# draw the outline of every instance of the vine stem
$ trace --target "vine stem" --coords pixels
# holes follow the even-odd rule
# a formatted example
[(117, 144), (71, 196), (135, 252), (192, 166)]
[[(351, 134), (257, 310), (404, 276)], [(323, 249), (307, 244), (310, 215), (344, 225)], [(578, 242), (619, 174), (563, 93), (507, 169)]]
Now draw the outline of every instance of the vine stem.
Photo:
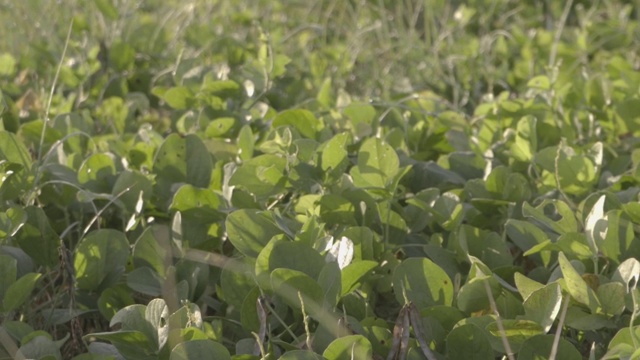
[(568, 293), (563, 299), (563, 306), (561, 312), (560, 317), (554, 338), (554, 340), (549, 358), (551, 360), (555, 360), (557, 353), (559, 342), (561, 335), (562, 329), (568, 308), (570, 300)]
[(496, 321), (501, 337), (502, 342), (507, 356), (509, 360), (515, 360), (513, 353), (505, 333), (504, 327), (502, 323), (501, 318), (491, 291), (488, 281), (483, 279), (484, 286), (488, 296), (491, 308), (496, 317)]

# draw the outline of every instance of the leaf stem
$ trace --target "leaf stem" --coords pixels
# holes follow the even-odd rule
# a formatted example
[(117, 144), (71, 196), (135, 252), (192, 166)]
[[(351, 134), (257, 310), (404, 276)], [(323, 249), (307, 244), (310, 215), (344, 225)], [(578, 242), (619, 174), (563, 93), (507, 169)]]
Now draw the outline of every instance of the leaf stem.
[(549, 357), (550, 360), (555, 360), (557, 353), (558, 348), (562, 330), (564, 323), (570, 300), (568, 293), (563, 299), (563, 306), (561, 311), (559, 320), (551, 350)]
[(505, 333), (504, 327), (494, 299), (488, 281), (483, 279), (484, 286), (488, 296), (491, 308), (494, 313), (496, 317), (496, 321), (501, 337), (502, 342), (507, 356), (509, 360), (515, 360), (513, 353)]

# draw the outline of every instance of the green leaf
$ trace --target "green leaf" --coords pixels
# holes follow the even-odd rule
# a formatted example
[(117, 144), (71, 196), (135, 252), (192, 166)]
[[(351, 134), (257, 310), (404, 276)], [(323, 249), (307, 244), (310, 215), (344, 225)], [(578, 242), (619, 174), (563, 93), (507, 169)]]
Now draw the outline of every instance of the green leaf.
[[(578, 232), (578, 224), (577, 224), (574, 212), (565, 202), (558, 200), (545, 200), (534, 208), (529, 203), (525, 202), (522, 207), (523, 215), (535, 223), (540, 225), (545, 229), (552, 231), (559, 235), (570, 232)], [(558, 219), (556, 220), (552, 220), (551, 216)]]
[(536, 291), (542, 289), (544, 285), (525, 276), (520, 273), (514, 273), (514, 279), (517, 289), (525, 302), (531, 294)]
[(127, 286), (136, 291), (151, 296), (160, 296), (162, 293), (162, 287), (164, 280), (158, 273), (149, 267), (143, 266), (133, 270), (127, 274)]
[[(612, 277), (612, 281), (617, 281), (623, 284), (626, 289), (626, 293), (628, 293), (635, 288), (640, 280), (640, 261), (634, 258), (630, 258), (621, 263), (617, 268), (614, 273)], [(630, 287), (630, 284), (633, 284), (633, 287)]]
[(4, 298), (10, 286), (16, 282), (17, 274), (17, 260), (11, 256), (7, 255), (0, 254), (0, 299)]
[(453, 300), (453, 285), (451, 280), (444, 270), (430, 260), (425, 258), (409, 258), (396, 267), (393, 274), (393, 286), (395, 295), (398, 302), (403, 304), (407, 301), (411, 301), (419, 308), (423, 308), (435, 305), (451, 305)]
[(98, 153), (90, 156), (83, 162), (78, 171), (78, 182), (83, 185), (89, 190), (96, 193), (110, 193), (114, 182), (115, 182), (116, 170), (112, 157), (104, 153)]
[(322, 171), (333, 181), (337, 180), (346, 170), (350, 163), (346, 147), (351, 144), (352, 140), (351, 134), (346, 132), (338, 134), (330, 139), (322, 146), (321, 151), (320, 162)]
[(145, 204), (151, 199), (153, 192), (153, 186), (151, 181), (144, 175), (139, 172), (131, 170), (124, 170), (126, 171), (120, 172), (111, 191), (112, 196), (118, 196), (118, 200), (122, 202), (126, 210), (131, 214), (137, 212), (136, 208), (140, 199), (142, 195), (143, 204)]
[(10, 312), (15, 310), (27, 302), (37, 282), (42, 275), (38, 273), (30, 273), (21, 277), (10, 286), (9, 287), (4, 295), (3, 306), (3, 311)]
[(103, 16), (110, 20), (114, 20), (118, 19), (119, 16), (117, 8), (116, 8), (111, 0), (94, 0), (94, 3)]
[[(133, 247), (133, 265), (137, 268), (146, 266), (152, 269), (161, 276), (164, 276), (165, 270), (171, 262), (168, 256), (171, 252), (168, 236), (162, 233), (162, 228), (158, 226), (151, 226), (146, 228), (136, 241)], [(166, 240), (162, 243), (161, 239)]]
[(179, 188), (175, 194), (172, 202), (170, 206), (170, 211), (180, 211), (183, 219), (190, 219), (200, 223), (212, 223), (223, 218), (223, 214), (219, 211), (223, 208), (224, 200), (212, 190), (208, 189), (201, 189), (189, 184), (185, 184)]
[(260, 271), (269, 273), (278, 268), (283, 268), (300, 271), (315, 280), (322, 270), (325, 264), (324, 258), (308, 244), (299, 242), (295, 242), (287, 240), (280, 240), (274, 239), (267, 251), (267, 247), (260, 253), (258, 263), (264, 262), (264, 256), (267, 256), (267, 268)]
[(364, 277), (378, 266), (378, 262), (372, 261), (363, 260), (361, 261), (355, 261), (342, 269), (341, 277), (341, 281), (342, 285), (340, 295), (344, 296), (354, 290)]
[(562, 302), (562, 293), (560, 285), (556, 283), (552, 283), (533, 291), (525, 300), (523, 304), (525, 312), (525, 319), (533, 321), (540, 325), (543, 329), (544, 333), (548, 332), (553, 324), (560, 310)]
[(129, 290), (126, 286), (120, 285), (119, 285), (105, 289), (101, 294), (97, 302), (98, 308), (102, 316), (103, 316), (110, 321), (118, 311), (127, 306), (134, 304), (134, 300), (131, 295)]
[(91, 232), (81, 240), (77, 248), (74, 263), (77, 284), (78, 288), (85, 290), (95, 290), (104, 289), (117, 282), (125, 270), (129, 255), (129, 243), (125, 235), (118, 231), (111, 229), (102, 229)]
[(516, 128), (516, 138), (510, 149), (512, 157), (518, 161), (529, 162), (532, 160), (537, 150), (537, 132), (536, 128), (537, 124), (537, 119), (533, 116), (526, 116), (518, 121)]
[(295, 309), (301, 309), (302, 304), (300, 298), (304, 304), (305, 310), (308, 314), (316, 318), (321, 314), (322, 302), (324, 298), (324, 291), (316, 281), (302, 272), (294, 270), (282, 268), (278, 268), (271, 272), (271, 281), (274, 293), (284, 300), (286, 304)]
[(295, 350), (291, 351), (288, 351), (281, 356), (278, 360), (324, 360), (324, 357), (311, 351), (301, 350)]
[(130, 330), (128, 331), (106, 332), (92, 333), (85, 336), (86, 341), (93, 338), (109, 341), (116, 347), (118, 351), (123, 357), (131, 359), (150, 360), (157, 359), (157, 349), (154, 348), (153, 344), (144, 333), (139, 331)]
[(341, 296), (342, 283), (341, 276), (341, 271), (337, 263), (338, 262), (327, 262), (318, 276), (318, 283), (323, 290), (324, 294), (324, 300), (332, 307), (336, 306)]
[[(11, 54), (7, 53), (2, 53), (0, 56), (0, 76), (4, 76), (9, 77), (13, 76), (16, 70), (16, 60)], [(4, 112), (0, 107), (0, 113)], [(1, 94), (0, 97), (1, 100)]]
[(135, 49), (130, 45), (121, 41), (117, 41), (112, 43), (109, 50), (109, 63), (113, 66), (115, 70), (120, 72), (132, 69), (135, 65), (135, 61), (136, 53)]
[(350, 173), (356, 186), (364, 188), (385, 188), (388, 182), (399, 171), (399, 159), (394, 149), (379, 138), (368, 138), (361, 146), (358, 153), (357, 165), (352, 168)]
[(282, 230), (276, 225), (270, 212), (259, 211), (250, 209), (241, 209), (233, 212), (226, 218), (225, 225), (229, 240), (240, 253), (250, 257), (257, 257), (260, 252), (273, 236), (281, 234)]
[[(524, 342), (518, 354), (518, 360), (540, 360), (549, 358), (554, 341), (554, 335), (537, 335)], [(563, 338), (560, 338), (557, 346), (556, 359), (577, 360), (581, 360), (583, 358), (579, 351), (568, 341)]]
[(487, 325), (486, 329), (493, 337), (492, 345), (497, 352), (505, 352), (501, 339), (503, 336), (506, 337), (513, 351), (518, 352), (524, 342), (533, 337), (544, 333), (542, 327), (535, 322), (527, 320), (520, 320), (502, 319), (502, 329), (499, 328), (497, 322), (493, 322)]
[(277, 194), (284, 190), (287, 180), (285, 176), (285, 170), (287, 163), (286, 159), (273, 154), (264, 154), (245, 161), (235, 172), (230, 178), (229, 185), (239, 186), (254, 194), (255, 196), (263, 198)]
[(210, 184), (213, 167), (211, 156), (203, 142), (195, 135), (188, 135), (183, 138), (176, 134), (170, 134), (160, 147), (154, 160), (153, 171), (156, 175), (156, 189), (155, 193), (162, 201), (161, 205), (167, 206), (173, 197), (173, 193), (177, 190), (176, 185), (182, 183), (186, 183), (201, 188), (207, 188)]
[(208, 339), (206, 340), (192, 340), (181, 343), (175, 346), (171, 351), (170, 360), (206, 359), (204, 358), (227, 360), (231, 360), (231, 356), (228, 350), (221, 344)]
[(596, 289), (597, 296), (602, 306), (602, 310), (604, 314), (609, 316), (620, 315), (624, 311), (625, 305), (625, 288), (623, 284), (616, 282), (612, 282), (608, 283), (602, 284)]
[(566, 257), (561, 251), (558, 257), (559, 263), (566, 285), (568, 291), (576, 301), (589, 307), (589, 308), (594, 315), (601, 306), (599, 301), (595, 293), (583, 279)]
[(255, 144), (254, 135), (249, 125), (244, 125), (240, 130), (238, 134), (237, 141), (239, 152), (239, 156), (242, 161), (247, 161), (253, 158)]
[(479, 360), (490, 359), (494, 357), (494, 353), (488, 338), (487, 333), (477, 326), (472, 324), (465, 324), (454, 328), (448, 335), (446, 339), (446, 351), (447, 359), (456, 360)]
[(457, 303), (458, 308), (462, 311), (468, 313), (489, 309), (490, 305), (489, 294), (487, 294), (485, 282), (486, 280), (488, 282), (494, 301), (500, 293), (501, 289), (500, 285), (496, 279), (491, 276), (481, 276), (472, 279), (462, 286), (458, 292)]
[(368, 360), (372, 358), (372, 347), (370, 341), (362, 335), (349, 335), (337, 339), (330, 343), (323, 353), (323, 357), (329, 360)]
[(273, 121), (272, 127), (276, 128), (280, 126), (291, 126), (297, 130), (304, 137), (312, 139), (316, 139), (318, 132), (322, 129), (323, 125), (310, 111), (303, 109), (292, 109), (290, 110), (286, 110), (278, 114)]
[(16, 238), (19, 246), (26, 253), (38, 264), (43, 266), (54, 267), (59, 263), (58, 250), (60, 239), (49, 223), (49, 219), (42, 208), (33, 206), (24, 208), (27, 215), (27, 221), (17, 234)]

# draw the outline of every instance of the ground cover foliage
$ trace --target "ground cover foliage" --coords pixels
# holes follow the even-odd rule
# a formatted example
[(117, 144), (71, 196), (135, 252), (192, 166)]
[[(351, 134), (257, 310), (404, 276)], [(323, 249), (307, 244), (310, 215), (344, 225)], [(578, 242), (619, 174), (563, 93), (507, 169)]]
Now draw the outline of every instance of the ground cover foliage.
[(0, 84), (0, 358), (50, 359), (528, 359), (631, 359), (640, 353), (639, 303), (640, 253), (640, 149), (639, 3), (631, 1), (524, 2), (507, 0), (443, 1), (326, 0), (314, 2), (146, 1), (107, 0), (54, 2), (32, 0), (0, 4)]

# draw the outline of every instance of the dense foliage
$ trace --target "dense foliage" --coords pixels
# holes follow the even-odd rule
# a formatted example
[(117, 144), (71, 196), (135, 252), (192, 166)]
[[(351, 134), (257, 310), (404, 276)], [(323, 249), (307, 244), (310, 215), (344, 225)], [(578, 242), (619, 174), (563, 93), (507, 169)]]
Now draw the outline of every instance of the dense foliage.
[(478, 0), (465, 2), (441, 0), (263, 1), (145, 1), (107, 0), (55, 2), (29, 0), (0, 3), (0, 175), (0, 359), (372, 359), (632, 359), (640, 355), (640, 241), (640, 145), (636, 137), (640, 132), (640, 9), (634, 1), (554, 1)]

